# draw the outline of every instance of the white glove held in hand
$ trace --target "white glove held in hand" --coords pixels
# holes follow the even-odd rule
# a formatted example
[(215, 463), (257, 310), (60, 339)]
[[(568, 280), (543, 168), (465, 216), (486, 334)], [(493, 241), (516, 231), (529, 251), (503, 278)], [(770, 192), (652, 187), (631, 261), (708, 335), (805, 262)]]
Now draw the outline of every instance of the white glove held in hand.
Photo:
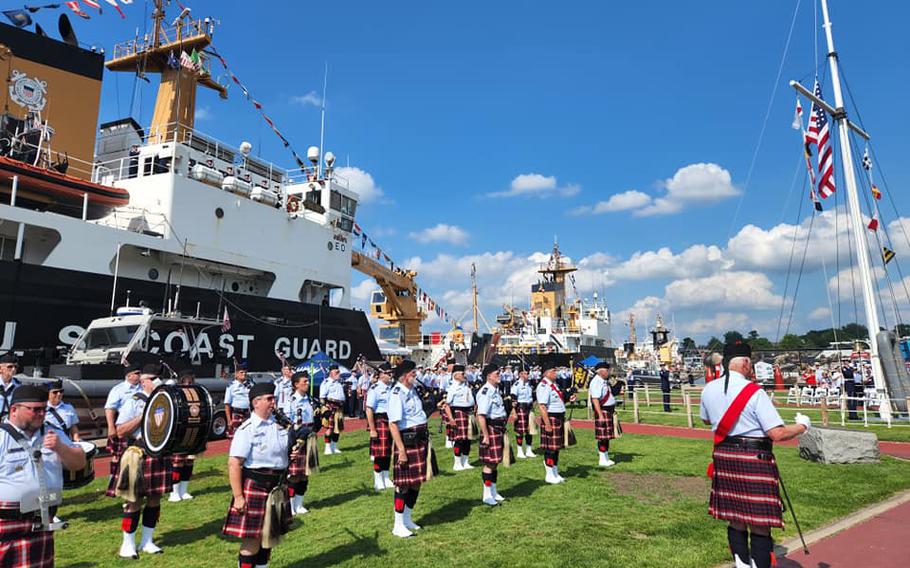
[(798, 412), (795, 416), (794, 420), (796, 424), (800, 424), (806, 427), (807, 432), (811, 426), (811, 421), (809, 417)]

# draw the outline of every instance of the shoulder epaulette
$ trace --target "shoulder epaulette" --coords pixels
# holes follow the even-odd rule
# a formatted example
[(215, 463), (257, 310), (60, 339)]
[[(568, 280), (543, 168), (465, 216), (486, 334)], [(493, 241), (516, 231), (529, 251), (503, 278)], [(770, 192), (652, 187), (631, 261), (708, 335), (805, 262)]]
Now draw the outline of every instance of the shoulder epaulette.
[(480, 392), (485, 395), (487, 394), (487, 387), (483, 387)]
[(250, 424), (251, 423), (249, 420), (245, 420), (238, 428), (238, 430), (241, 430), (247, 428)]
[(395, 386), (392, 390), (393, 393), (397, 394), (400, 392), (400, 388), (399, 386)]

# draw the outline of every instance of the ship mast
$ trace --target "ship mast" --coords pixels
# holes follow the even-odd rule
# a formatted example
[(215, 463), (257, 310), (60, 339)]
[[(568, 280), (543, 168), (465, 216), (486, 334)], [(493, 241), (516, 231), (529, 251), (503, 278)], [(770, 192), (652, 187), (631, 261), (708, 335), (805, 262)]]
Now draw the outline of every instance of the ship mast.
[[(876, 336), (880, 329), (878, 309), (873, 287), (873, 273), (868, 248), (865, 239), (865, 226), (862, 220), (849, 134), (851, 129), (867, 140), (870, 136), (847, 118), (840, 81), (838, 63), (838, 56), (834, 46), (832, 26), (829, 16), (827, 0), (821, 1), (828, 52), (827, 56), (830, 68), (835, 107), (833, 108), (797, 82), (790, 82), (792, 86), (828, 112), (837, 123), (844, 181), (846, 186), (849, 220), (856, 251), (866, 319), (869, 335), (869, 342), (873, 379), (876, 390), (884, 395), (887, 391)], [(884, 399), (881, 408), (882, 414), (890, 414), (890, 406)]]
[(474, 334), (478, 333), (478, 293), (476, 279), (476, 267), (474, 263), (472, 263), (471, 277), (472, 285), (472, 295), (473, 301), (472, 305), (473, 315), (473, 324)]

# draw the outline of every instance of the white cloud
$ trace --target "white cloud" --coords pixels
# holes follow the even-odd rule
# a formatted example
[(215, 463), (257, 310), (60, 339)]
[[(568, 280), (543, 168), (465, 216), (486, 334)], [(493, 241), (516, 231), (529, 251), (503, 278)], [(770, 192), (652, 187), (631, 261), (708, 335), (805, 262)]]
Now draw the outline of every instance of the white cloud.
[(356, 167), (338, 167), (335, 170), (338, 175), (348, 181), (349, 188), (359, 194), (359, 203), (366, 203), (378, 201), (384, 196), (384, 192), (382, 188), (376, 184), (371, 174)]
[(733, 185), (729, 171), (714, 163), (697, 163), (680, 168), (673, 176), (662, 183), (667, 192), (665, 196), (654, 199), (652, 203), (640, 209), (636, 210), (635, 215), (642, 216), (662, 215), (677, 213), (689, 206), (694, 204), (711, 203), (723, 200), (740, 194), (740, 190)]
[(421, 243), (438, 242), (447, 242), (456, 245), (461, 245), (466, 244), (468, 237), (468, 233), (463, 229), (457, 226), (440, 223), (435, 226), (424, 229), (418, 232), (411, 232), (409, 236)]
[(209, 120), (214, 117), (210, 107), (207, 106), (203, 106), (196, 109), (195, 114), (195, 120), (202, 121)]
[(711, 309), (769, 309), (780, 308), (783, 298), (772, 291), (773, 282), (763, 273), (743, 271), (727, 271), (700, 278), (685, 278), (669, 283), (665, 289), (665, 299), (674, 307), (703, 307)]
[(831, 316), (831, 310), (827, 307), (820, 307), (815, 309), (809, 314), (808, 318), (813, 321), (829, 321)]
[(370, 300), (372, 292), (378, 289), (379, 287), (372, 278), (367, 278), (356, 285), (351, 287), (350, 292), (352, 300), (356, 303), (366, 303)]
[(566, 197), (576, 195), (581, 189), (577, 184), (559, 185), (555, 176), (546, 176), (535, 173), (517, 175), (512, 181), (508, 190), (495, 192), (487, 194), (488, 197), (518, 197), (518, 196), (543, 198), (557, 196)]
[(636, 252), (627, 260), (607, 270), (611, 278), (618, 280), (642, 280), (658, 278), (679, 278), (701, 276), (730, 268), (733, 263), (725, 259), (721, 249), (713, 245), (707, 246), (699, 244), (690, 247), (677, 255), (672, 252), (670, 248), (664, 247), (656, 251)]
[(636, 190), (630, 190), (624, 192), (612, 195), (607, 201), (600, 201), (591, 206), (580, 206), (570, 211), (570, 214), (577, 215), (596, 215), (611, 212), (623, 211), (633, 209), (639, 209), (653, 202), (651, 196)]
[(718, 335), (729, 330), (739, 330), (756, 329), (752, 321), (748, 314), (740, 312), (736, 313), (730, 312), (719, 312), (711, 317), (703, 318), (698, 318), (684, 324), (683, 329), (677, 331), (677, 335), (683, 332), (686, 334), (697, 335), (703, 334), (708, 335)]
[(292, 103), (306, 106), (321, 107), (322, 103), (322, 99), (314, 89), (305, 94), (293, 96), (290, 99)]

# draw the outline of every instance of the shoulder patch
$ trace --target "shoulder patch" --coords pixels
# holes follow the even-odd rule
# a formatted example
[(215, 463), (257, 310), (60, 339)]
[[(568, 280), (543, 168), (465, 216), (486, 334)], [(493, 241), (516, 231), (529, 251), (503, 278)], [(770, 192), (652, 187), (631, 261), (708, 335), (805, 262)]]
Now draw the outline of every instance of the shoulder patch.
[(250, 421), (248, 420), (246, 421), (244, 421), (238, 428), (238, 430), (242, 430), (247, 428), (250, 424)]
[(377, 388), (377, 387), (379, 383), (373, 383), (375, 384), (371, 385), (369, 390), (373, 390), (373, 389)]
[(392, 390), (392, 391), (394, 394), (398, 394), (400, 392), (400, 388), (399, 386), (395, 386)]
[(487, 387), (483, 387), (480, 392), (482, 394), (486, 395), (487, 393)]

